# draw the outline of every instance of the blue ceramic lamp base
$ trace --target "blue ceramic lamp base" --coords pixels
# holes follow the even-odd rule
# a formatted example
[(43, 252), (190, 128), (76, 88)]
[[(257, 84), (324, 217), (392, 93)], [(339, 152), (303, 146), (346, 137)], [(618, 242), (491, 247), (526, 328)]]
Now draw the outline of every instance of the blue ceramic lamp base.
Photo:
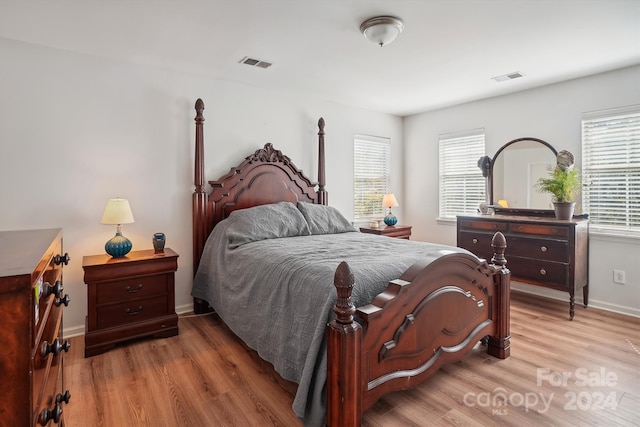
[(384, 223), (388, 226), (394, 226), (396, 225), (398, 221), (396, 216), (394, 216), (390, 211), (384, 218)]
[(113, 238), (106, 242), (105, 247), (105, 252), (115, 258), (123, 257), (132, 250), (132, 244), (130, 240), (122, 235), (121, 232), (117, 232)]

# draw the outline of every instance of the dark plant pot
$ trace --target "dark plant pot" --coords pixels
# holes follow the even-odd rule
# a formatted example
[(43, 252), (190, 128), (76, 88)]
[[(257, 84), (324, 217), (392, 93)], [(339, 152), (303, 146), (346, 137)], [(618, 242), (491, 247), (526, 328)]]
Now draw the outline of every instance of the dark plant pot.
[(572, 219), (575, 207), (575, 202), (554, 202), (554, 207), (555, 215), (556, 219), (563, 220), (568, 220)]

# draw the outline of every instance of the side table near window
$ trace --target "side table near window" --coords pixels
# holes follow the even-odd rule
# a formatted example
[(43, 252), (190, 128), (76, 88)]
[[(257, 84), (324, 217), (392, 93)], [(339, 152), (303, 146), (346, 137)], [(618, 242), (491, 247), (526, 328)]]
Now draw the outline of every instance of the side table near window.
[(412, 226), (402, 225), (397, 225), (395, 226), (384, 226), (377, 228), (364, 227), (360, 227), (360, 232), (364, 233), (375, 234), (389, 237), (405, 239), (410, 240)]
[(133, 251), (121, 258), (113, 258), (106, 254), (83, 257), (84, 280), (87, 285), (88, 305), (88, 314), (86, 320), (85, 347), (85, 357), (92, 356), (103, 352), (123, 341), (146, 336), (163, 337), (178, 335), (178, 318), (175, 312), (175, 303), (174, 274), (177, 269), (178, 254), (166, 247), (163, 253), (156, 253), (152, 250)]

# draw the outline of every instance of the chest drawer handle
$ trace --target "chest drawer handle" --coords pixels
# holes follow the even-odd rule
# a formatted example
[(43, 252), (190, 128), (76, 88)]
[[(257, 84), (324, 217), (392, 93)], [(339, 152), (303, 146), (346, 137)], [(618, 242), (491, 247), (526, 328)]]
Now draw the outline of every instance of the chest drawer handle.
[(478, 241), (477, 238), (473, 238), (472, 240), (473, 244), (477, 244)]
[(53, 410), (47, 409), (49, 408), (44, 408), (41, 412), (38, 418), (38, 422), (41, 426), (45, 426), (49, 424), (49, 421), (54, 421), (57, 425), (60, 421), (62, 416), (63, 411), (60, 403), (56, 403)]
[(547, 252), (548, 248), (545, 246), (541, 246), (540, 250), (543, 252)]
[(546, 273), (547, 273), (545, 269), (540, 269), (540, 274), (542, 275), (546, 275)]
[(57, 338), (50, 344), (46, 341), (43, 342), (40, 350), (40, 354), (43, 359), (46, 358), (49, 353), (51, 353), (55, 356), (58, 356), (63, 350), (68, 353), (70, 346), (70, 342), (66, 339), (62, 344), (58, 338)]
[(129, 293), (136, 293), (142, 289), (143, 287), (143, 285), (142, 284), (138, 284), (138, 286), (134, 289), (131, 288), (131, 286), (126, 286), (125, 291)]
[(55, 298), (54, 303), (57, 306), (64, 304), (66, 308), (68, 305), (70, 301), (70, 296), (67, 294), (65, 294), (63, 298)]
[(69, 403), (71, 396), (69, 390), (66, 390), (64, 394), (59, 393), (57, 394), (55, 399), (56, 403), (63, 403), (63, 402), (67, 404)]
[(143, 306), (139, 305), (136, 310), (132, 310), (129, 308), (126, 309), (127, 314), (130, 315), (135, 315), (139, 314), (142, 310)]

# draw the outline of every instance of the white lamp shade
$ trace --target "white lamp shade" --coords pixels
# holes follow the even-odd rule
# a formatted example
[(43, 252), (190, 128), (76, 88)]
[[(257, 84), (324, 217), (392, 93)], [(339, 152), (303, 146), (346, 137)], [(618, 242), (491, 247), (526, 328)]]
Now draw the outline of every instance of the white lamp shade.
[(389, 193), (384, 195), (382, 205), (387, 208), (395, 207), (399, 206), (396, 198), (394, 194), (393, 193)]
[(101, 221), (102, 224), (116, 225), (134, 223), (134, 218), (128, 200), (120, 198), (108, 199)]

